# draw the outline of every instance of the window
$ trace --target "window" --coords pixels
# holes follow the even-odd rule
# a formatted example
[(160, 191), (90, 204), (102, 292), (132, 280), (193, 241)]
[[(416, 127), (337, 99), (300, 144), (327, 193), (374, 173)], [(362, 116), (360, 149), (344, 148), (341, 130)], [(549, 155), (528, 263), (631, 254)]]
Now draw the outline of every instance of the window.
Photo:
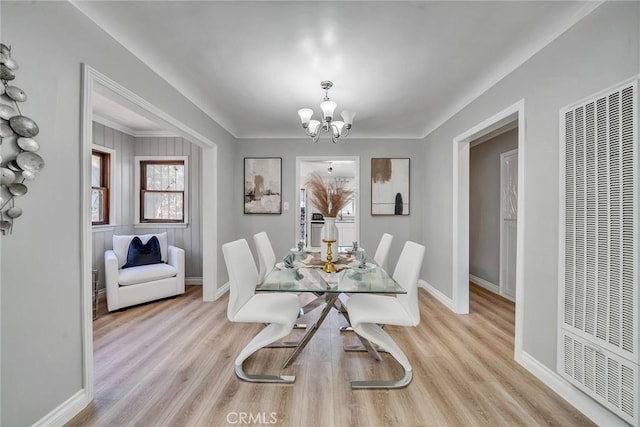
[(92, 225), (106, 225), (110, 223), (110, 169), (111, 155), (110, 153), (97, 150), (92, 150), (92, 157), (91, 180), (92, 184), (91, 205), (91, 209)]
[(168, 223), (185, 224), (187, 215), (186, 197), (187, 191), (187, 157), (173, 158), (159, 158), (137, 157), (137, 163), (139, 170), (139, 223)]

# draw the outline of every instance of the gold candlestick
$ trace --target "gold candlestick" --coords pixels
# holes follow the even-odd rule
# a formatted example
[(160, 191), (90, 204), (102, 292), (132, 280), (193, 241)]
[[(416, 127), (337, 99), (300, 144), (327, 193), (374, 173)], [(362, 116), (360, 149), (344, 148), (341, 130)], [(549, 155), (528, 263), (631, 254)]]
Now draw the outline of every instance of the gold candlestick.
[(327, 243), (327, 260), (322, 270), (328, 273), (335, 273), (336, 271), (335, 267), (332, 261), (332, 244), (336, 242), (336, 240), (335, 239), (331, 240), (324, 240), (323, 238), (323, 242)]

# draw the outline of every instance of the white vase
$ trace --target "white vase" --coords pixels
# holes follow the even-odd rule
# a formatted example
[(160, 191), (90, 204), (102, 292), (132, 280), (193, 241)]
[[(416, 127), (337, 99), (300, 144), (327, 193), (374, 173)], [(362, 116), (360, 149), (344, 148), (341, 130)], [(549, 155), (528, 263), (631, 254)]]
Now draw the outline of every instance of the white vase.
[(335, 242), (331, 244), (332, 256), (331, 262), (337, 261), (338, 257), (338, 253), (339, 231), (335, 223), (336, 219), (335, 217), (324, 217), (324, 224), (321, 231), (321, 260), (326, 261), (327, 259), (328, 245), (323, 241), (328, 240), (334, 240)]

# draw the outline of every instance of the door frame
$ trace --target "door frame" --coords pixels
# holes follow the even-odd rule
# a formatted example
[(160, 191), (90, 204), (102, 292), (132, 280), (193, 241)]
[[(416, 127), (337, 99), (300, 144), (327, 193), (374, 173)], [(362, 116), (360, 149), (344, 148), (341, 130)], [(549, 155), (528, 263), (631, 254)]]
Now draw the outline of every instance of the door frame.
[(356, 215), (354, 215), (356, 228), (356, 238), (359, 242), (360, 230), (360, 202), (359, 191), (361, 186), (360, 179), (360, 156), (296, 156), (296, 176), (295, 185), (296, 215), (295, 230), (296, 242), (299, 238), (299, 219), (300, 197), (300, 190), (302, 183), (300, 179), (300, 164), (303, 162), (319, 160), (327, 161), (338, 160), (350, 160), (355, 162), (355, 177), (354, 179), (357, 185), (357, 189), (354, 194), (355, 196), (355, 201)]
[[(91, 156), (93, 140), (93, 93), (98, 88), (102, 89), (124, 101), (126, 105), (142, 115), (163, 125), (202, 148), (202, 212), (217, 212), (217, 144), (91, 67), (87, 63), (82, 63), (82, 91), (80, 124), (81, 128), (80, 230), (82, 251), (80, 263), (82, 285), (81, 290), (82, 356), (83, 366), (83, 389), (88, 403), (93, 400), (94, 394), (93, 327), (92, 292), (91, 276), (92, 264), (92, 249), (91, 197)], [(218, 256), (217, 215), (202, 215), (203, 263), (203, 300), (210, 301), (216, 299), (217, 264)]]
[[(504, 158), (511, 155), (516, 154), (519, 156), (519, 152), (518, 148), (517, 148), (501, 153), (500, 154), (500, 224), (499, 237), (500, 241), (499, 254), (499, 291), (501, 296), (513, 301), (513, 297), (506, 295), (506, 278), (503, 272), (505, 251), (504, 238), (505, 240), (503, 215), (504, 207), (503, 175), (504, 173)], [(519, 223), (515, 226), (518, 227)]]
[(524, 240), (525, 218), (525, 162), (526, 150), (525, 137), (526, 133), (525, 112), (525, 100), (522, 99), (455, 137), (452, 144), (453, 156), (452, 166), (453, 172), (452, 200), (453, 205), (452, 256), (452, 301), (453, 311), (460, 314), (465, 314), (469, 312), (469, 175), (470, 143), (509, 123), (518, 120), (518, 208), (519, 222), (517, 232), (515, 330), (514, 358), (517, 362), (521, 360), (524, 311)]

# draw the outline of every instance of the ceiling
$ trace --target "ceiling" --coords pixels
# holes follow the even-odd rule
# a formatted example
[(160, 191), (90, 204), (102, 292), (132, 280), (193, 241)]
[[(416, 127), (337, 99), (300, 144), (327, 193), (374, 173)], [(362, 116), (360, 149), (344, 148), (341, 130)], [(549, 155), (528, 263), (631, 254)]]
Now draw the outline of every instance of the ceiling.
[[(331, 177), (350, 178), (354, 178), (356, 174), (356, 163), (352, 160), (337, 160), (317, 159), (313, 160), (309, 159), (300, 162), (300, 177), (305, 179), (312, 173), (316, 173), (322, 177), (333, 178)], [(329, 168), (331, 168), (331, 172), (329, 172)]]
[(422, 138), (600, 4), (592, 1), (469, 1), (384, 2), (354, 1), (333, 2), (297, 1), (274, 2), (270, 1), (73, 1), (74, 5), (237, 138), (298, 138), (304, 136), (296, 111), (303, 107), (313, 108), (317, 119), (322, 93), (319, 82), (330, 79), (334, 84), (328, 95), (338, 104), (336, 114), (347, 108), (357, 112), (350, 138)]

